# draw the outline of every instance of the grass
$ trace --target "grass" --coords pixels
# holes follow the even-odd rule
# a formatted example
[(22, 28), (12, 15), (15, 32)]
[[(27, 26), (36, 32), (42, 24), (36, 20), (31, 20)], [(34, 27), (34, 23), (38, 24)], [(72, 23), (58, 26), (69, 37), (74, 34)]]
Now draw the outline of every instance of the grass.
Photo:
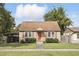
[(79, 49), (79, 44), (75, 44), (65, 43), (46, 43), (44, 44), (45, 48), (52, 49)]
[[(14, 51), (10, 52), (0, 51), (0, 56), (79, 56), (79, 51), (22, 51), (24, 52), (20, 51), (12, 52)], [(0, 50), (3, 49), (33, 49), (31, 48), (35, 49), (36, 48), (36, 44), (34, 43), (27, 43), (23, 44), (15, 43), (11, 43), (7, 44), (1, 44), (0, 46)], [(44, 48), (47, 49), (79, 49), (79, 44), (75, 44), (61, 43), (44, 43)]]
[(36, 48), (35, 43), (27, 43), (23, 44), (15, 43), (7, 43), (9, 44), (4, 44), (0, 45), (0, 48), (13, 48), (11, 49), (16, 48), (23, 48), (21, 49), (28, 48), (29, 49)]
[[(62, 43), (44, 43), (44, 48), (47, 49), (79, 49), (79, 44), (74, 44)], [(7, 44), (2, 44), (0, 45), (0, 49), (3, 48), (13, 48), (11, 49), (15, 48), (19, 48), (24, 49), (24, 48), (26, 49), (30, 49), (34, 48), (32, 49), (36, 48), (36, 44), (34, 43), (27, 43), (23, 44), (15, 43), (9, 43)]]
[(29, 52), (0, 52), (0, 56), (79, 56), (79, 52), (60, 52), (62, 51), (58, 52), (54, 51), (56, 52), (49, 51), (45, 52), (47, 51), (33, 51)]

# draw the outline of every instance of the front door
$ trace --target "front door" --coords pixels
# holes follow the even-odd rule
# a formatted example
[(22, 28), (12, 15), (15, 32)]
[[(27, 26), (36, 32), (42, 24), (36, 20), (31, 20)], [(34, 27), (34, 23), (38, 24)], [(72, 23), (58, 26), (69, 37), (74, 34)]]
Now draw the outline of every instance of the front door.
[(45, 36), (44, 32), (37, 32), (38, 37), (37, 41), (42, 42), (43, 42), (43, 41), (45, 37)]

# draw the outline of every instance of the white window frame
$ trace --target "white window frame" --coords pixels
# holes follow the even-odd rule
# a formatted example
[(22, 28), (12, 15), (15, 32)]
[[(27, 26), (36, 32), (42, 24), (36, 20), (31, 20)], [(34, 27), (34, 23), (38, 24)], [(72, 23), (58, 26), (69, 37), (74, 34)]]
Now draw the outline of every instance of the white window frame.
[(52, 37), (54, 37), (54, 32), (51, 32)]
[(47, 37), (50, 38), (51, 38), (51, 32), (47, 32)]
[[(28, 32), (28, 38), (33, 38), (34, 34), (33, 36), (33, 32)], [(31, 37), (30, 35), (31, 33)]]
[[(53, 38), (54, 36), (54, 32), (53, 32), (47, 32), (47, 38)], [(50, 33), (50, 37), (49, 34), (49, 33)]]

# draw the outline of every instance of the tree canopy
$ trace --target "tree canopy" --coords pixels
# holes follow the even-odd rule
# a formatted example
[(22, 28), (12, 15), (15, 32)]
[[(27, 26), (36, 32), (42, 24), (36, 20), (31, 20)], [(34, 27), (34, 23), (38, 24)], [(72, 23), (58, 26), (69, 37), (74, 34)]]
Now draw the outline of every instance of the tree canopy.
[(15, 23), (14, 19), (11, 14), (11, 12), (6, 10), (5, 5), (4, 3), (0, 3), (0, 33), (5, 34), (3, 33), (11, 32), (13, 29), (15, 25)]
[(72, 22), (67, 16), (65, 13), (64, 8), (60, 7), (56, 8), (55, 8), (49, 11), (48, 10), (48, 14), (47, 12), (44, 16), (45, 21), (57, 21), (61, 30), (61, 34), (62, 36), (64, 32), (67, 27), (72, 24)]

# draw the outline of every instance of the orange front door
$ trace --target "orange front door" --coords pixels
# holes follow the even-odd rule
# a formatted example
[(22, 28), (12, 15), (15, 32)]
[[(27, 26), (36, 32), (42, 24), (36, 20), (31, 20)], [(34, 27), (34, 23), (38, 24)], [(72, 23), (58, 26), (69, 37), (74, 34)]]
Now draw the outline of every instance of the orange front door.
[(37, 32), (38, 36), (37, 42), (38, 41), (43, 41), (45, 37), (45, 36), (44, 32)]
[(42, 33), (43, 32), (37, 32), (38, 36), (38, 41), (41, 41)]

